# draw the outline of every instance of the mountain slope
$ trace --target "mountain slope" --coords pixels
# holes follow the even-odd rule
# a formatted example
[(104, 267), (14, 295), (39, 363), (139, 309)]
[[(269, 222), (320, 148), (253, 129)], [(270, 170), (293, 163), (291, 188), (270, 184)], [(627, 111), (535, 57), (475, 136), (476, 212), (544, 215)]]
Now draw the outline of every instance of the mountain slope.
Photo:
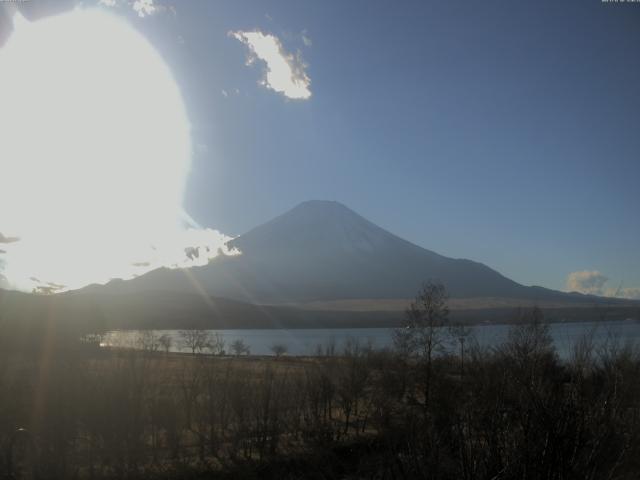
[(308, 201), (228, 243), (242, 251), (242, 255), (233, 257), (219, 257), (206, 266), (182, 271), (160, 269), (128, 282), (115, 282), (106, 287), (113, 291), (178, 291), (199, 292), (257, 303), (300, 303), (320, 300), (410, 298), (414, 296), (423, 281), (433, 279), (443, 282), (452, 296), (461, 298), (482, 297), (517, 298), (535, 300), (559, 300), (584, 301), (584, 296), (557, 292), (537, 287), (522, 286), (484, 265), (470, 260), (448, 258), (408, 242), (375, 225), (341, 204), (327, 201)]

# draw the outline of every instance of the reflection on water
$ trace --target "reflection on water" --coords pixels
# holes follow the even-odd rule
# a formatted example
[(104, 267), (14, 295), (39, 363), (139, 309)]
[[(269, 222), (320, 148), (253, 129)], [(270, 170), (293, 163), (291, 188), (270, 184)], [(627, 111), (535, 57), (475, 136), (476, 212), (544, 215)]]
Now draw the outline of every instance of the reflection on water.
[[(225, 353), (231, 353), (233, 343), (240, 340), (249, 347), (251, 355), (273, 355), (272, 346), (277, 345), (285, 345), (288, 355), (315, 355), (319, 348), (324, 351), (333, 349), (336, 353), (341, 352), (348, 341), (356, 340), (362, 345), (370, 345), (378, 350), (392, 345), (392, 328), (351, 328), (349, 329), (263, 329), (211, 330), (207, 332), (214, 338), (216, 334), (223, 341)], [(575, 342), (587, 335), (592, 335), (595, 345), (603, 345), (608, 342), (619, 341), (622, 345), (637, 344), (640, 339), (640, 322), (629, 320), (603, 323), (591, 322), (558, 323), (550, 325), (550, 331), (560, 356), (566, 358)], [(146, 345), (155, 344), (158, 350), (168, 349), (173, 352), (192, 352), (191, 348), (185, 344), (183, 337), (178, 330), (167, 330), (143, 331), (127, 330), (109, 332), (105, 337), (102, 345), (131, 348), (142, 348)], [(472, 337), (480, 346), (495, 347), (502, 343), (507, 337), (510, 325), (479, 325), (472, 328)], [(164, 345), (157, 340), (164, 339)]]

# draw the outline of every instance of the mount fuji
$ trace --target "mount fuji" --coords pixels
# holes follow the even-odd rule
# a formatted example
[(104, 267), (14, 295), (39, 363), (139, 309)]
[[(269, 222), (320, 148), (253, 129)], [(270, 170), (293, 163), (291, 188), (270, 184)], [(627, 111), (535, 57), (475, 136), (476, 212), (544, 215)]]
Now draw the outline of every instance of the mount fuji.
[(200, 293), (260, 304), (297, 304), (354, 299), (382, 300), (412, 298), (425, 280), (433, 280), (443, 283), (452, 299), (493, 298), (533, 301), (556, 301), (585, 302), (589, 297), (550, 290), (545, 288), (524, 286), (509, 279), (486, 265), (471, 260), (449, 258), (409, 242), (379, 227), (337, 201), (308, 201), (230, 241), (228, 246), (239, 249), (242, 255), (216, 258), (206, 266), (182, 270), (159, 269), (129, 281), (117, 281), (107, 285), (106, 289), (132, 291), (176, 291)]

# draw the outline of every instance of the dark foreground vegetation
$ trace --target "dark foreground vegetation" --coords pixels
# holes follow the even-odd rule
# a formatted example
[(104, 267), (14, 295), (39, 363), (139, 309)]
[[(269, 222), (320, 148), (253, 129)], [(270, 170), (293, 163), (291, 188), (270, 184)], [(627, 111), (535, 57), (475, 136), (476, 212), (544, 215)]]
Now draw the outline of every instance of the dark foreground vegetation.
[[(398, 332), (395, 351), (377, 351), (352, 341), (340, 352), (326, 351), (314, 358), (264, 358), (166, 354), (151, 340), (143, 350), (103, 350), (85, 338), (84, 342), (49, 342), (44, 334), (37, 349), (15, 348), (4, 338), (0, 361), (0, 478), (119, 478), (414, 479), (637, 479), (640, 471), (640, 354), (614, 339), (595, 348), (587, 333), (568, 360), (559, 361), (539, 312), (528, 312), (499, 349), (480, 350), (464, 327), (440, 328), (447, 325), (446, 299), (439, 287), (428, 284), (409, 312), (407, 328)], [(455, 342), (456, 355), (440, 353), (446, 342)]]

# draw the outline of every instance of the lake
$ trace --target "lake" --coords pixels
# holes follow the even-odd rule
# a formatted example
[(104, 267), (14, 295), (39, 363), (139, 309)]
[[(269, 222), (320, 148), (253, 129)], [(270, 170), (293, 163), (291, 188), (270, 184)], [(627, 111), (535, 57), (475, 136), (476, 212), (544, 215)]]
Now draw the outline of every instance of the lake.
[[(336, 353), (341, 352), (348, 341), (356, 340), (362, 345), (370, 344), (378, 350), (392, 345), (392, 328), (352, 328), (350, 329), (261, 329), (209, 330), (211, 334), (219, 334), (225, 342), (227, 353), (231, 342), (240, 339), (250, 348), (251, 355), (274, 355), (270, 348), (275, 344), (286, 345), (288, 355), (303, 356), (316, 354), (319, 346), (324, 350), (333, 346)], [(549, 326), (557, 351), (561, 357), (567, 358), (575, 342), (591, 331), (596, 345), (603, 345), (607, 342), (617, 340), (623, 345), (629, 343), (637, 344), (640, 339), (640, 322), (632, 320), (604, 323), (590, 322), (556, 323)], [(479, 325), (472, 327), (472, 335), (480, 346), (492, 347), (501, 344), (507, 337), (511, 325)], [(144, 333), (136, 330), (110, 331), (103, 340), (102, 346), (139, 348)], [(172, 339), (171, 352), (191, 352), (182, 345), (180, 330), (157, 330), (153, 333), (157, 336), (168, 334)]]

